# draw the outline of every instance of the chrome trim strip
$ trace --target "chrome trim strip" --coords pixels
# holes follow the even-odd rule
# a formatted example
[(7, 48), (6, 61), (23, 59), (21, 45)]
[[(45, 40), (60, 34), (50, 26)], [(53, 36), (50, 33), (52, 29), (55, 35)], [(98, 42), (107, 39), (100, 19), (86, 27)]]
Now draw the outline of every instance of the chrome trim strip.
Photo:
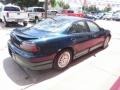
[(87, 49), (83, 51), (79, 53), (77, 53), (74, 57), (74, 59), (78, 58), (88, 53), (89, 51), (89, 49)]
[(92, 51), (98, 48), (103, 46), (102, 42), (101, 44), (99, 44), (95, 46), (91, 47), (89, 51)]

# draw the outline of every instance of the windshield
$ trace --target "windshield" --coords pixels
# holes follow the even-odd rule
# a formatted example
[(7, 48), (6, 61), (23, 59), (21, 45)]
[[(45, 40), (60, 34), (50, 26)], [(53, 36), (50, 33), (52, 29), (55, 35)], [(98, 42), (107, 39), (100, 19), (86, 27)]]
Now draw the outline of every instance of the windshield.
[(35, 8), (34, 11), (37, 12), (44, 12), (46, 11), (42, 8)]
[(70, 20), (66, 19), (61, 19), (57, 20), (50, 18), (48, 19), (47, 19), (43, 21), (42, 21), (34, 26), (33, 27), (33, 28), (37, 28), (39, 30), (47, 31), (52, 32), (56, 32), (54, 33), (61, 32), (62, 32), (68, 28), (71, 24), (70, 25)]
[(16, 7), (6, 7), (5, 6), (4, 11), (20, 11), (20, 9)]

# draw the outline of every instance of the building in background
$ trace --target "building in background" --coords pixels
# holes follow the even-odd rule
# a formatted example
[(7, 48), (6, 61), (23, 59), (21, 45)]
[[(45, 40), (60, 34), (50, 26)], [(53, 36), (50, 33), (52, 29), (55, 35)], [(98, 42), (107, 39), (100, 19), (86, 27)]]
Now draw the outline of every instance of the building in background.
[[(66, 3), (68, 3), (70, 6), (70, 8), (75, 9), (77, 9), (82, 10), (82, 6), (89, 6), (94, 5), (100, 9), (102, 10), (103, 9), (107, 6), (109, 6), (113, 9), (111, 10), (116, 10), (120, 8), (120, 0), (62, 0), (63, 1)], [(4, 3), (5, 4), (11, 3), (13, 1), (11, 0), (0, 0), (0, 2)], [(40, 5), (43, 6), (45, 1), (46, 0), (40, 0), (38, 1), (42, 4)], [(56, 1), (60, 1), (60, 0), (56, 0)]]
[(109, 6), (113, 9), (111, 10), (115, 10), (119, 9), (120, 11), (120, 0), (86, 0), (88, 6), (93, 5), (94, 5), (100, 9), (103, 9), (107, 6)]
[(120, 10), (120, 0), (64, 0), (62, 1), (66, 1), (65, 2), (70, 4), (71, 8), (81, 8), (83, 6), (89, 6), (93, 5), (97, 7), (101, 10), (108, 6), (109, 6), (113, 9), (111, 10)]

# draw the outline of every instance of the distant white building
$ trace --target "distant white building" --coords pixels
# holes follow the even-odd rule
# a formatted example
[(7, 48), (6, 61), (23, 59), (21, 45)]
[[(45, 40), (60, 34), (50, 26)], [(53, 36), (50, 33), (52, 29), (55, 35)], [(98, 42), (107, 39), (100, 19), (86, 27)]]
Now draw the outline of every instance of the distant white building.
[(106, 8), (105, 7), (109, 5), (113, 10), (118, 9), (120, 9), (120, 0), (86, 0), (88, 6), (93, 5), (94, 5), (99, 8), (102, 9)]
[(83, 5), (82, 0), (64, 0), (65, 2), (69, 4), (71, 9), (76, 10), (82, 11), (82, 7)]
[[(78, 10), (81, 11), (82, 9), (82, 2), (80, 2), (85, 0), (56, 0), (57, 2), (60, 1), (64, 1), (65, 3), (70, 5), (70, 9), (74, 10)], [(45, 2), (45, 0), (39, 0), (39, 2)], [(60, 9), (58, 5), (57, 4), (56, 9)], [(51, 8), (53, 7), (49, 6), (47, 7)], [(50, 0), (47, 1), (49, 2)]]

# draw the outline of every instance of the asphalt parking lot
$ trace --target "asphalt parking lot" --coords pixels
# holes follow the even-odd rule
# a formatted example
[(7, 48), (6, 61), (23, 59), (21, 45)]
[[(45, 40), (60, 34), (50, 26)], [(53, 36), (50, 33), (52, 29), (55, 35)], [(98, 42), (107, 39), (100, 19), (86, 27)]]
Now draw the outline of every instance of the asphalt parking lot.
[[(10, 89), (11, 90), (110, 90), (110, 89), (117, 79), (119, 78), (120, 74), (120, 30), (119, 25), (120, 27), (120, 22), (112, 21), (107, 21), (99, 20), (97, 21), (96, 21), (100, 26), (110, 30), (112, 35), (112, 37), (108, 47), (105, 49), (99, 49), (78, 59), (71, 64), (69, 68), (64, 71), (57, 71), (50, 69), (51, 70), (35, 71), (29, 70), (25, 68), (22, 68), (15, 63), (9, 55), (7, 49), (7, 40), (8, 42), (10, 32), (15, 28), (20, 27), (18, 28), (23, 27), (20, 25), (16, 26), (4, 27), (4, 23), (0, 23), (0, 79), (1, 89), (6, 90)], [(30, 23), (28, 26), (34, 25)]]

